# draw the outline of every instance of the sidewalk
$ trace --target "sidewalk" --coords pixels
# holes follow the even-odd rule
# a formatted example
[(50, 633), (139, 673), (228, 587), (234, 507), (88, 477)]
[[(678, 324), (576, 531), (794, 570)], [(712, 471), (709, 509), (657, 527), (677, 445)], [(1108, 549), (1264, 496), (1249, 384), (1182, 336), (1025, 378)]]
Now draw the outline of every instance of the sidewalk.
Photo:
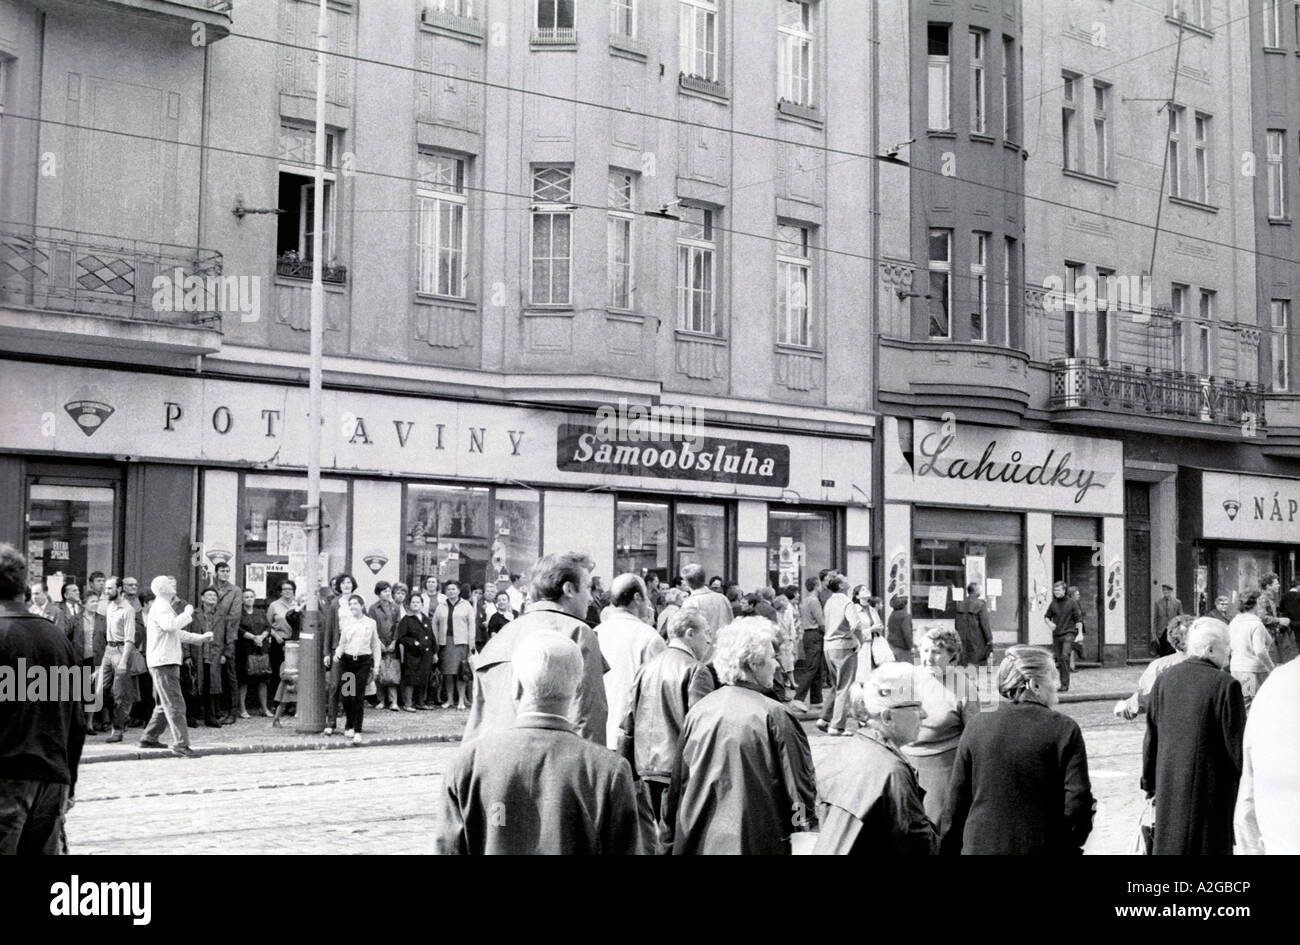
[[(367, 709), (362, 746), (355, 746), (338, 731), (332, 736), (300, 734), (294, 731), (294, 718), (283, 719), (283, 728), (272, 728), (271, 719), (258, 715), (218, 729), (201, 726), (189, 730), (191, 746), (199, 756), (292, 751), (336, 750), (377, 745), (398, 745), (460, 741), (469, 712), (451, 709), (409, 713)], [(120, 743), (106, 744), (107, 734), (86, 737), (82, 764), (141, 759), (176, 759), (169, 750), (140, 748), (138, 743), (144, 728), (131, 728)], [(165, 731), (161, 739), (166, 743), (170, 736)]]

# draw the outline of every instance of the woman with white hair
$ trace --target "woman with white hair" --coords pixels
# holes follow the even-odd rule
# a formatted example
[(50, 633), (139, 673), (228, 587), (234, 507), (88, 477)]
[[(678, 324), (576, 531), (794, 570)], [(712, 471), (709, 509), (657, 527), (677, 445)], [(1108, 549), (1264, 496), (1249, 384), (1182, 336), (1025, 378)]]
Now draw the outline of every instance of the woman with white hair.
[(1004, 700), (995, 711), (978, 713), (965, 727), (958, 749), (941, 826), (941, 852), (945, 854), (1078, 854), (1091, 831), (1094, 807), (1083, 737), (1076, 721), (1055, 711), (1060, 678), (1052, 655), (1042, 648), (1020, 645), (1009, 648), (997, 674), (997, 687)]
[(1270, 652), (1273, 642), (1260, 614), (1263, 596), (1259, 591), (1248, 591), (1241, 595), (1238, 613), (1229, 624), (1230, 648), (1231, 654), (1229, 668), (1231, 674), (1241, 685), (1245, 708), (1248, 712), (1255, 694), (1275, 667)]
[(686, 716), (677, 760), (663, 810), (664, 849), (675, 854), (790, 854), (792, 832), (815, 829), (815, 780), (809, 741), (793, 712), (765, 694), (772, 687), (777, 667), (773, 624), (762, 617), (744, 617), (727, 624), (717, 639), (713, 662), (721, 687), (698, 701)]
[(938, 838), (923, 803), (923, 792), (911, 765), (899, 747), (915, 739), (926, 717), (917, 671), (909, 664), (894, 662), (864, 674), (865, 664), (860, 664), (858, 676), (849, 689), (850, 711), (860, 723), (856, 733), (828, 757), (821, 767), (818, 788), (818, 811), (821, 827), (814, 854), (899, 855), (929, 855), (935, 852)]

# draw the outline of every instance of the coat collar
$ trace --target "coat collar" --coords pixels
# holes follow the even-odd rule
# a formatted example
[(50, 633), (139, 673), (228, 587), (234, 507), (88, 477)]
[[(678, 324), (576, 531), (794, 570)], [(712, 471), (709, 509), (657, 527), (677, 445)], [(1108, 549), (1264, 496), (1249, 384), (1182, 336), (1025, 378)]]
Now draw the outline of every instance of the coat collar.
[(536, 712), (520, 713), (516, 718), (515, 728), (526, 728), (543, 729), (575, 733), (574, 724), (567, 718), (556, 714)]

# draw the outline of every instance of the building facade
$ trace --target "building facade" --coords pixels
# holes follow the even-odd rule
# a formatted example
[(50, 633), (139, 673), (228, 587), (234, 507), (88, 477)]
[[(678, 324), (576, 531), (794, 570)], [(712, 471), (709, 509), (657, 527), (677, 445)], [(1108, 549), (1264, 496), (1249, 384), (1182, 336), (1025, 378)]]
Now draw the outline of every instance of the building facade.
[[(870, 216), (870, 83), (859, 53), (875, 44), (865, 5), (717, 0), (330, 2), (328, 17), (325, 214), (314, 221), (315, 2), (0, 2), (0, 54), (4, 70), (0, 378), (10, 415), (0, 442), (0, 538), (22, 543), (40, 573), (81, 581), (89, 572), (176, 573), (186, 585), (219, 559), (261, 594), (303, 567), (310, 257), (317, 225), (325, 242), (324, 572), (354, 572), (364, 591), (379, 579), (484, 581), (521, 570), (543, 552), (575, 548), (593, 555), (600, 575), (653, 569), (666, 577), (691, 561), (748, 586), (794, 582), (827, 566), (865, 575), (870, 570), (873, 442), (868, 250), (861, 223)], [(646, 441), (640, 409), (660, 408), (671, 435)], [(602, 428), (597, 410), (626, 424)]]

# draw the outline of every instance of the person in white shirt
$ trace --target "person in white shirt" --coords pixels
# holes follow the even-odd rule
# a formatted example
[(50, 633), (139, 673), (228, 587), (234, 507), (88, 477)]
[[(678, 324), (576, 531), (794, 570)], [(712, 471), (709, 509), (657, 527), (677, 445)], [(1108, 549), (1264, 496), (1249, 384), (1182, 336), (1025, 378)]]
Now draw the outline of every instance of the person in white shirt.
[(1293, 660), (1272, 673), (1256, 694), (1244, 731), (1242, 773), (1238, 791), (1235, 815), (1236, 854), (1300, 854), (1300, 753), (1295, 750), (1300, 741), (1300, 715), (1296, 710), (1300, 703), (1300, 660)]
[(846, 735), (850, 708), (849, 688), (856, 677), (858, 654), (862, 639), (862, 631), (854, 622), (856, 611), (850, 611), (854, 606), (848, 595), (849, 585), (847, 580), (836, 572), (827, 576), (827, 586), (831, 593), (824, 605), (826, 633), (824, 640), (824, 656), (835, 691), (834, 697), (825, 699), (823, 710), (817, 725), (820, 730), (836, 736)]
[(1239, 604), (1240, 611), (1229, 624), (1230, 656), (1229, 671), (1241, 684), (1245, 707), (1249, 712), (1255, 694), (1273, 669), (1275, 665), (1270, 653), (1273, 640), (1259, 614), (1262, 596), (1260, 591), (1249, 591), (1242, 594)]
[(183, 629), (192, 623), (194, 610), (188, 603), (180, 614), (175, 613), (173, 603), (176, 597), (176, 578), (169, 576), (157, 576), (150, 584), (156, 600), (149, 610), (146, 621), (146, 660), (153, 683), (153, 689), (158, 701), (139, 741), (140, 746), (146, 748), (167, 748), (159, 739), (165, 727), (169, 728), (172, 736), (171, 752), (177, 756), (191, 757), (195, 754), (189, 746), (185, 699), (180, 687), (180, 666), (183, 659), (182, 644), (202, 644), (213, 640), (213, 633), (195, 634)]
[(628, 709), (633, 682), (641, 666), (666, 648), (666, 643), (646, 621), (653, 613), (647, 588), (641, 577), (632, 573), (624, 573), (615, 578), (611, 586), (611, 606), (603, 613), (601, 622), (594, 628), (599, 641), (601, 653), (609, 667), (604, 676), (608, 713), (606, 723), (608, 748), (618, 748), (621, 726)]
[(510, 576), (510, 585), (506, 591), (510, 598), (510, 607), (517, 614), (523, 613), (527, 602), (527, 597), (525, 591), (521, 588), (522, 580), (522, 575), (518, 573), (512, 573)]
[(705, 586), (705, 572), (699, 564), (691, 564), (682, 569), (682, 575), (691, 589), (689, 595), (682, 604), (682, 611), (692, 611), (700, 613), (706, 621), (710, 629), (715, 635), (734, 619), (731, 604), (726, 596)]
[[(382, 647), (375, 620), (366, 615), (364, 598), (354, 593), (347, 600), (349, 611), (347, 617), (340, 620), (338, 644), (333, 655), (340, 668), (340, 691), (346, 718), (344, 735), (356, 744), (361, 744), (364, 718), (366, 684), (382, 657)], [(332, 728), (325, 728), (324, 735), (332, 734)]]

